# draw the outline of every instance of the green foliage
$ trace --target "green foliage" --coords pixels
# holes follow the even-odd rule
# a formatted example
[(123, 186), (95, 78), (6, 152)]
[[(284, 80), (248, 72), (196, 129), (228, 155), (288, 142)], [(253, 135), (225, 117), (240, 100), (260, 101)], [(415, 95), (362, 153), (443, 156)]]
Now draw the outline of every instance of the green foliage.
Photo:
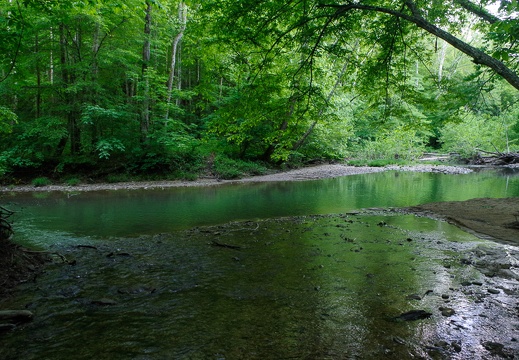
[(0, 106), (0, 134), (3, 133), (8, 133), (12, 132), (12, 127), (17, 121), (17, 115), (6, 107)]
[(100, 159), (108, 159), (114, 153), (121, 152), (125, 152), (125, 147), (121, 141), (117, 139), (113, 138), (103, 139), (98, 141), (96, 145), (96, 150)]
[(222, 155), (218, 155), (214, 160), (213, 169), (214, 174), (218, 177), (222, 179), (234, 179), (239, 178), (245, 176), (258, 175), (265, 174), (267, 168), (256, 162), (253, 162), (241, 160), (232, 159)]
[(180, 170), (173, 173), (173, 175), (174, 179), (178, 179), (182, 180), (193, 181), (197, 180), (199, 178), (199, 174), (198, 173)]
[(34, 178), (31, 182), (33, 186), (38, 187), (47, 186), (53, 183), (51, 181), (49, 178), (45, 177), (36, 177), (38, 178)]
[[(264, 167), (245, 160), (299, 164), (315, 159), (342, 159), (353, 156), (368, 159), (415, 159), (427, 145), (439, 147), (438, 137), (446, 149), (469, 154), (477, 147), (506, 149), (515, 144), (519, 133), (516, 90), (483, 68), (402, 18), (367, 10), (338, 11), (340, 6), (374, 5), (410, 15), (409, 2), (360, 0), (343, 4), (314, 0), (300, 2), (207, 0), (202, 3), (187, 1), (189, 18), (174, 71), (171, 100), (166, 85), (170, 71), (172, 41), (180, 29), (176, 1), (151, 1), (151, 30), (144, 33), (145, 2), (137, 0), (76, 1), (28, 0), (0, 4), (0, 101), (0, 173), (40, 169), (49, 164), (60, 174), (74, 171), (82, 164), (92, 172), (104, 167), (125, 168), (124, 176), (194, 179), (206, 170), (208, 155), (215, 152), (214, 171), (224, 179), (264, 172)], [(510, 69), (517, 69), (519, 45), (517, 20), (511, 17), (491, 23), (483, 20), (474, 25), (469, 9), (458, 6), (460, 2), (415, 1), (425, 20), (461, 38), (470, 34), (468, 42), (492, 55)], [(518, 8), (515, 1), (501, 2), (501, 10), (510, 15)], [(143, 59), (144, 41), (150, 41), (150, 59)]]
[(63, 182), (68, 186), (76, 186), (81, 183), (81, 181), (80, 179), (75, 177), (72, 177), (67, 179)]
[(113, 183), (126, 182), (130, 181), (133, 179), (127, 174), (123, 174), (125, 173), (121, 174), (111, 174), (106, 177), (106, 181), (109, 183)]
[[(468, 113), (458, 122), (453, 122), (445, 125), (442, 130), (440, 140), (442, 142), (444, 150), (457, 153), (464, 158), (469, 158), (478, 153), (478, 150), (491, 151), (500, 151), (505, 152), (509, 150), (510, 146), (516, 144), (519, 139), (514, 131), (510, 131), (510, 127), (509, 121), (514, 120), (517, 128), (517, 117), (505, 114), (500, 116), (479, 115)], [(513, 115), (517, 115), (516, 111)]]
[(424, 135), (420, 135), (416, 130), (407, 128), (406, 126), (401, 125), (391, 130), (386, 130), (374, 141), (366, 142), (359, 155), (361, 158), (374, 160), (377, 159), (396, 159), (413, 160), (418, 158), (425, 151), (425, 142)]
[(1, 177), (8, 173), (10, 169), (9, 164), (8, 166), (9, 158), (3, 154), (0, 153), (0, 177)]

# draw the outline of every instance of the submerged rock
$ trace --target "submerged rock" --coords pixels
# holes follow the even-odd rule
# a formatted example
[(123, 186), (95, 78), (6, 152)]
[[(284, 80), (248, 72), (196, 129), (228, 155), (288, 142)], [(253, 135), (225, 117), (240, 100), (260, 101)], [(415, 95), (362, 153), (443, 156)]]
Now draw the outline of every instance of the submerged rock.
[(449, 317), (455, 314), (455, 313), (454, 309), (445, 307), (440, 307), (439, 309), (444, 317)]
[(5, 320), (13, 322), (27, 322), (32, 320), (34, 316), (32, 312), (27, 310), (1, 310), (0, 313), (0, 320)]
[(102, 298), (100, 299), (91, 301), (91, 304), (97, 305), (104, 306), (116, 305), (117, 303), (116, 301), (111, 299), (106, 298)]
[(422, 300), (422, 297), (420, 295), (416, 294), (409, 294), (411, 295), (407, 295), (406, 298), (408, 300)]
[(16, 325), (12, 324), (0, 324), (0, 332), (5, 332), (13, 330), (16, 328)]
[(426, 319), (432, 316), (432, 313), (428, 312), (424, 310), (413, 310), (406, 312), (394, 318), (394, 320), (399, 321), (414, 321), (424, 319)]
[(493, 355), (499, 356), (499, 357), (507, 359), (513, 359), (514, 355), (510, 354), (508, 350), (510, 350), (505, 348), (503, 344), (496, 342), (488, 341), (482, 343), (483, 347)]

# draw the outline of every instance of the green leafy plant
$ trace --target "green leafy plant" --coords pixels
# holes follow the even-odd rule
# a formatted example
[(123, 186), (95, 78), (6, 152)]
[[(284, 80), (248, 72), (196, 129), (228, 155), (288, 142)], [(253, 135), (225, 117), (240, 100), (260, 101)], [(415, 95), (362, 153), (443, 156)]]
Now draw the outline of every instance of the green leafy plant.
[(242, 177), (248, 175), (260, 175), (266, 172), (266, 167), (258, 163), (235, 159), (234, 159), (222, 155), (215, 157), (213, 168), (215, 175), (223, 179), (233, 179)]
[(51, 184), (52, 183), (50, 179), (46, 177), (40, 177), (33, 179), (31, 182), (33, 186), (38, 187), (46, 186)]
[(127, 174), (111, 174), (107, 176), (106, 181), (109, 183), (115, 183), (122, 182), (126, 182), (131, 180), (131, 177)]
[(65, 184), (69, 186), (75, 186), (81, 183), (81, 180), (78, 178), (73, 177), (65, 180)]
[(96, 150), (100, 159), (108, 159), (115, 152), (124, 152), (125, 147), (121, 141), (117, 139), (112, 138), (110, 139), (104, 139), (99, 141), (96, 145)]

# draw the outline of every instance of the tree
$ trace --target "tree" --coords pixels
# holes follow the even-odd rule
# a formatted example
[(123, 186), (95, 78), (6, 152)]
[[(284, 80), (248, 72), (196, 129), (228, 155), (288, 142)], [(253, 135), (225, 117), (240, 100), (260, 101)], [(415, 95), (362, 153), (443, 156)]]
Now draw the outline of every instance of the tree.
[[(448, 2), (413, 0), (387, 1), (364, 0), (340, 2), (329, 0), (285, 1), (242, 1), (238, 3), (225, 0), (215, 0), (205, 6), (213, 15), (218, 14), (218, 26), (225, 29), (230, 39), (238, 40), (262, 54), (256, 73), (271, 71), (270, 64), (288, 49), (300, 55), (291, 57), (291, 63), (297, 62), (298, 69), (293, 72), (295, 77), (305, 74), (310, 76), (299, 77), (300, 83), (314, 84), (323, 81), (319, 77), (326, 63), (336, 58), (352, 60), (346, 69), (340, 92), (351, 93), (352, 98), (360, 96), (366, 100), (369, 108), (377, 109), (370, 126), (372, 132), (380, 126), (397, 128), (406, 116), (410, 119), (408, 124), (414, 126), (423, 134), (434, 134), (441, 123), (433, 118), (425, 122), (419, 119), (427, 119), (435, 112), (439, 115), (444, 112), (438, 119), (447, 119), (463, 105), (480, 98), (482, 90), (489, 91), (491, 82), (496, 81), (495, 74), (499, 75), (513, 87), (519, 90), (519, 78), (516, 72), (517, 34), (518, 22), (511, 14), (519, 9), (515, 2), (453, 0)], [(472, 59), (474, 74), (454, 77), (455, 65), (449, 71), (447, 77), (443, 76), (446, 49), (441, 43), (448, 43)], [(429, 70), (434, 53), (438, 53), (438, 42), (440, 46), (439, 68), (434, 78), (419, 74), (419, 65)], [(457, 89), (449, 107), (441, 109), (437, 107), (438, 100), (448, 89), (452, 91)], [(462, 39), (467, 29), (475, 29), (482, 36), (481, 40), (473, 44)], [(314, 130), (311, 124), (293, 144), (297, 150), (298, 144)], [(491, 13), (485, 7), (495, 3), (501, 4), (499, 16)], [(468, 81), (473, 83), (465, 90), (453, 85)], [(334, 99), (330, 99), (327, 106), (332, 106)], [(403, 117), (402, 111), (409, 114)], [(258, 81), (262, 75), (256, 75)]]

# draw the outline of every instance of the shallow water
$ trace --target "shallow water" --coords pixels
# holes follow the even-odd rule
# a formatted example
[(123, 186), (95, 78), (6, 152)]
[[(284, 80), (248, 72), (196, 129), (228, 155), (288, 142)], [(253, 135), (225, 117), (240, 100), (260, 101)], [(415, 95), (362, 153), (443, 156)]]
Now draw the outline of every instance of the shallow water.
[(350, 176), (314, 181), (243, 184), (196, 188), (178, 188), (157, 190), (104, 191), (83, 193), (77, 192), (1, 194), (0, 201), (18, 213), (12, 219), (17, 225), (17, 242), (45, 247), (58, 241), (68, 242), (69, 235), (105, 237), (116, 236), (135, 236), (186, 229), (196, 226), (222, 224), (230, 221), (271, 218), (282, 216), (343, 213), (352, 210), (375, 207), (403, 207), (438, 201), (450, 201), (486, 197), (498, 198), (519, 196), (519, 173), (505, 173), (492, 171), (460, 175), (453, 175), (405, 172), (388, 172)]
[[(449, 252), (468, 250), (480, 241), (448, 224), (411, 216), (357, 216), (317, 216), (246, 222), (132, 239), (92, 240), (85, 244), (93, 247), (68, 247), (55, 249), (76, 265), (53, 264), (36, 284), (27, 284), (18, 298), (4, 305), (14, 307), (25, 305), (36, 314), (35, 321), (3, 337), (0, 355), (5, 359), (273, 359), (296, 358), (328, 359), (349, 358), (367, 359), (427, 356), (427, 349), (440, 340), (461, 343), (463, 356), (476, 356), (480, 341), (475, 335), (476, 347), (471, 345), (472, 339), (451, 323), (467, 324), (466, 318), (476, 316), (471, 309), (448, 319), (441, 316), (438, 307), (446, 302), (440, 295), (451, 294), (450, 307), (458, 308), (471, 299), (457, 290), (463, 280), (480, 280), (482, 275), (470, 267), (445, 266), (452, 261)], [(432, 313), (432, 318), (413, 322), (398, 322), (393, 319), (402, 313), (414, 309), (424, 309)], [(511, 324), (501, 330), (511, 338), (513, 331)], [(423, 300), (407, 299), (411, 294), (418, 294)]]
[[(3, 302), (0, 308), (29, 309), (35, 313), (34, 321), (0, 337), (0, 359), (406, 359), (410, 358), (483, 359), (499, 358), (483, 346), (488, 341), (500, 343), (508, 354), (519, 353), (517, 316), (519, 284), (518, 280), (484, 276), (475, 265), (475, 250), (481, 246), (496, 249), (516, 267), (517, 248), (486, 242), (443, 222), (382, 211), (366, 214), (345, 214), (350, 210), (368, 207), (406, 206), (429, 201), (433, 195), (443, 200), (461, 200), (472, 197), (499, 197), (518, 192), (517, 177), (483, 176), (477, 179), (444, 175), (388, 173), (300, 183), (260, 184), (204, 189), (108, 192), (89, 194), (50, 194), (44, 199), (22, 196), (10, 197), (11, 202), (25, 212), (17, 217), (26, 240), (57, 254), (44, 275), (22, 286), (16, 297)], [(431, 313), (431, 318), (407, 322), (395, 321), (395, 317), (410, 310), (424, 310)], [(451, 307), (456, 313), (449, 317), (441, 315), (440, 307)], [(340, 215), (305, 215), (309, 213), (344, 213)], [(457, 182), (458, 192), (450, 189)], [(202, 224), (221, 224), (213, 226), (196, 226)], [(497, 288), (497, 294), (487, 292)]]

